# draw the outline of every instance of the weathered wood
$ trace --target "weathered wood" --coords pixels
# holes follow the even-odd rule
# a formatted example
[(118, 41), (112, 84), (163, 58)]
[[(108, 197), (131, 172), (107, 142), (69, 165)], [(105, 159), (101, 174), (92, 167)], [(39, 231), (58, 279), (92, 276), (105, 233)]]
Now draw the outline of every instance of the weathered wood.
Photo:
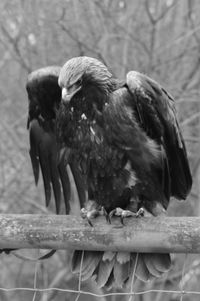
[(103, 250), (145, 252), (154, 252), (191, 253), (200, 253), (200, 217), (189, 217), (135, 218), (129, 218), (125, 219), (125, 227), (120, 223), (119, 218), (114, 218), (111, 225), (107, 224), (103, 217), (95, 219), (91, 228), (87, 221), (75, 216), (53, 215), (28, 215), (0, 214), (0, 248), (20, 248), (63, 249), (72, 248), (90, 250)]

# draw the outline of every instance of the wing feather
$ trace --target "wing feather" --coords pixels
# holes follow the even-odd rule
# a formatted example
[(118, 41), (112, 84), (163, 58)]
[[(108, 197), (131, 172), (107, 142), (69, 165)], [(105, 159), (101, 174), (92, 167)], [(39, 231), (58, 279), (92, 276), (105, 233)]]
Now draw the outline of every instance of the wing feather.
[(53, 190), (57, 215), (60, 211), (61, 198), (64, 198), (66, 214), (68, 214), (70, 210), (71, 184), (67, 169), (67, 164), (69, 163), (73, 174), (79, 197), (80, 202), (82, 207), (85, 201), (85, 184), (78, 168), (78, 164), (74, 159), (69, 162), (66, 160), (66, 154), (69, 156), (70, 151), (64, 150), (65, 156), (62, 155), (62, 150), (58, 147), (55, 127), (56, 111), (59, 106), (61, 99), (61, 90), (58, 84), (58, 78), (61, 67), (51, 66), (36, 70), (29, 74), (26, 87), (29, 100), (29, 110), (27, 126), (29, 130), (30, 146), (30, 155), (35, 182), (37, 186), (40, 169), (42, 174), (45, 194), (46, 206), (50, 203), (52, 192)]
[[(35, 132), (38, 132), (39, 129), (39, 133), (40, 131), (38, 126), (38, 122), (37, 121), (33, 121), (30, 127), (29, 133), (30, 147), (29, 153), (31, 160), (32, 166), (35, 182), (36, 186), (38, 184), (39, 176), (39, 157), (38, 153), (37, 142), (35, 141), (37, 136)], [(38, 133), (39, 135), (40, 137), (40, 134)]]
[(29, 126), (30, 134), (30, 153), (33, 170), (34, 175), (36, 184), (37, 184), (39, 177), (39, 166), (40, 166), (42, 174), (44, 186), (46, 203), (46, 206), (48, 206), (51, 199), (51, 189), (53, 188), (55, 198), (57, 213), (59, 212), (59, 208), (61, 199), (61, 188), (59, 178), (59, 170), (58, 172), (56, 157), (57, 159), (57, 150), (55, 146), (55, 137), (51, 131), (45, 131), (43, 126), (35, 119), (30, 122), (30, 128)]
[(58, 166), (60, 178), (62, 185), (63, 192), (65, 205), (65, 210), (66, 214), (69, 214), (70, 210), (70, 204), (71, 190), (70, 181), (66, 166), (64, 159), (63, 157), (59, 162)]
[(167, 162), (164, 165), (169, 167), (171, 190), (171, 195), (179, 199), (185, 199), (190, 191), (192, 184), (192, 179), (187, 156), (185, 145), (177, 119), (174, 101), (171, 95), (155, 81), (143, 74), (131, 70), (127, 75), (127, 85), (129, 90), (133, 96), (138, 114), (138, 118), (142, 128), (144, 129), (149, 137), (155, 140), (164, 147)]
[(78, 194), (79, 198), (80, 206), (82, 209), (85, 205), (86, 199), (86, 181), (85, 177), (81, 174), (75, 157), (71, 156), (69, 163), (74, 179)]

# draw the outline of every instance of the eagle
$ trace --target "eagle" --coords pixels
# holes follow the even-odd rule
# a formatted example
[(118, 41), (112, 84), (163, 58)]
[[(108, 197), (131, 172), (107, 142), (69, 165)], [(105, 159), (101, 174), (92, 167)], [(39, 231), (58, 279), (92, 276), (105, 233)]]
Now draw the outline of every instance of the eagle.
[[(53, 187), (58, 213), (59, 209), (61, 191), (65, 194), (66, 212), (69, 213), (70, 184), (66, 164), (71, 167), (79, 194), (82, 218), (86, 218), (92, 227), (92, 219), (99, 215), (105, 215), (107, 222), (112, 222), (113, 215), (119, 216), (122, 223), (125, 217), (131, 216), (138, 217), (147, 214), (157, 216), (165, 214), (171, 197), (181, 200), (186, 199), (192, 185), (192, 179), (185, 146), (176, 114), (174, 99), (161, 85), (144, 74), (134, 71), (129, 71), (124, 82), (117, 79), (102, 62), (94, 58), (83, 56), (72, 58), (66, 62), (62, 68), (49, 67), (38, 70), (30, 74), (28, 78), (27, 89), (29, 100), (29, 109), (28, 126), (30, 134), (30, 154), (36, 182), (38, 181), (39, 164), (42, 170), (47, 204), (49, 203), (51, 187)], [(131, 286), (133, 272), (138, 279), (146, 281), (155, 277), (159, 277), (170, 268), (171, 263), (170, 254), (139, 254), (124, 252), (100, 252), (75, 250), (72, 259), (72, 272), (79, 273), (82, 266), (81, 276), (83, 281), (92, 277), (99, 287), (111, 288), (116, 287), (126, 288)]]

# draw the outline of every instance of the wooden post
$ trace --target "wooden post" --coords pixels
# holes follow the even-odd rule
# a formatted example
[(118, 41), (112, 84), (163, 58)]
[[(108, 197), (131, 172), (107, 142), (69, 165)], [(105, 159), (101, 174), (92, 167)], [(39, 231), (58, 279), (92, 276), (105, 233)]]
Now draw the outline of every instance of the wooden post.
[(200, 253), (200, 217), (159, 217), (126, 218), (124, 227), (120, 222), (119, 218), (113, 218), (111, 225), (106, 222), (105, 218), (101, 217), (94, 219), (92, 228), (85, 220), (78, 217), (61, 215), (28, 215), (0, 214), (0, 249), (7, 248), (21, 248), (60, 249), (74, 248), (72, 249), (97, 250), (128, 251), (134, 252), (189, 253)]

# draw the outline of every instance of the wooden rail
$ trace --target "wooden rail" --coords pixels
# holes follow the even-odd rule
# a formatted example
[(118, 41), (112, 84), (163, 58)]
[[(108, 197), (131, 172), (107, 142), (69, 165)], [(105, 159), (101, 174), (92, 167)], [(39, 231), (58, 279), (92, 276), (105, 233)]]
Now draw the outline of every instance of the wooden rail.
[(129, 218), (125, 219), (125, 227), (121, 224), (119, 218), (113, 218), (111, 225), (107, 223), (103, 217), (96, 218), (93, 223), (93, 228), (86, 221), (74, 216), (56, 215), (28, 215), (0, 214), (0, 249), (7, 248), (30, 248), (53, 249), (64, 249), (71, 248), (89, 250), (104, 250), (142, 252), (159, 252), (164, 253), (168, 252), (175, 253), (200, 253), (200, 217), (173, 217), (151, 218), (147, 217), (137, 218)]

